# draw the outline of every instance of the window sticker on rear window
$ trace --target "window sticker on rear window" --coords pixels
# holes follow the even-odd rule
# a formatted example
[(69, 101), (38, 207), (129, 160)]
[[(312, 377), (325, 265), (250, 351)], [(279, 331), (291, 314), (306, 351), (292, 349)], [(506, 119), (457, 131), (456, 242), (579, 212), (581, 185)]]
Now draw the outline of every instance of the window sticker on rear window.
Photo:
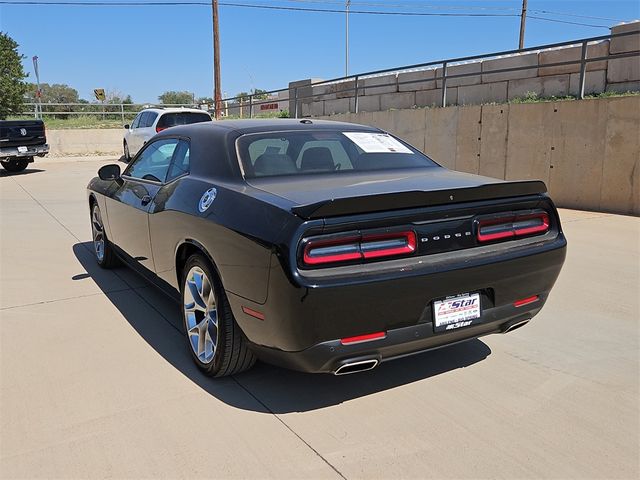
[(413, 154), (414, 152), (390, 135), (382, 133), (358, 132), (343, 132), (344, 135), (352, 141), (366, 153), (404, 153)]

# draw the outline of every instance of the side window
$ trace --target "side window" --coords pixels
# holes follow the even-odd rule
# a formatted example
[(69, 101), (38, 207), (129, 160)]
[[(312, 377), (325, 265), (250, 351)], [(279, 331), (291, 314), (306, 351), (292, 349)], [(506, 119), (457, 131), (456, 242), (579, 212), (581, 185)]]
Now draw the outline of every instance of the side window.
[(131, 126), (132, 130), (133, 129), (139, 128), (139, 124), (143, 113), (139, 113), (135, 118)]
[(150, 112), (145, 111), (144, 113), (143, 111), (141, 117), (138, 128), (144, 128), (148, 126), (147, 121), (151, 112)]
[(156, 112), (147, 112), (148, 116), (147, 115), (146, 121), (144, 126), (149, 127), (151, 127), (153, 124), (155, 120), (158, 115)]
[(166, 178), (173, 155), (180, 140), (174, 139), (163, 139), (148, 144), (145, 148), (132, 164), (125, 170), (124, 174), (133, 178), (148, 180), (159, 182), (164, 182)]
[(190, 151), (189, 144), (187, 141), (181, 140), (176, 148), (166, 181), (168, 182), (185, 174), (189, 173), (190, 161)]

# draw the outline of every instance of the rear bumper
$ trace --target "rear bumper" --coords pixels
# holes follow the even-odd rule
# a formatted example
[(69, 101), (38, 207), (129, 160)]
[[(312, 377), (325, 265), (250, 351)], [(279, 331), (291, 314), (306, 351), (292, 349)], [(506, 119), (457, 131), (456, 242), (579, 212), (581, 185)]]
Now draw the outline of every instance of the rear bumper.
[(351, 345), (344, 345), (338, 340), (323, 342), (298, 352), (288, 352), (252, 344), (252, 349), (261, 360), (290, 369), (313, 373), (335, 373), (340, 367), (350, 363), (373, 360), (379, 363), (450, 345), (494, 333), (504, 333), (509, 327), (529, 320), (539, 311), (545, 300), (541, 298), (534, 309), (522, 311), (512, 306), (497, 308), (483, 315), (483, 323), (445, 333), (434, 333), (432, 322), (387, 331), (384, 338)]
[[(393, 273), (348, 279), (311, 286), (301, 286), (285, 274), (279, 263), (272, 265), (266, 304), (259, 304), (229, 293), (228, 297), (236, 319), (258, 356), (271, 363), (309, 372), (332, 372), (347, 359), (370, 356), (382, 361), (504, 330), (509, 324), (532, 318), (543, 306), (559, 274), (566, 255), (566, 239), (560, 233), (551, 237), (528, 240), (518, 247), (503, 249), (495, 247), (482, 251), (436, 255), (411, 268), (398, 268)], [(453, 295), (477, 291), (482, 292), (482, 317), (473, 325), (446, 332), (434, 332), (432, 307), (433, 301)], [(357, 344), (342, 345), (339, 339), (385, 331), (385, 338)], [(514, 302), (534, 295), (539, 296), (538, 301), (516, 308)], [(243, 312), (243, 306), (264, 314), (264, 321)]]
[(0, 161), (8, 160), (16, 158), (20, 158), (38, 156), (43, 156), (49, 153), (49, 144), (43, 144), (41, 145), (32, 145), (26, 146), (26, 151), (21, 153), (18, 149), (21, 147), (4, 147), (0, 148)]

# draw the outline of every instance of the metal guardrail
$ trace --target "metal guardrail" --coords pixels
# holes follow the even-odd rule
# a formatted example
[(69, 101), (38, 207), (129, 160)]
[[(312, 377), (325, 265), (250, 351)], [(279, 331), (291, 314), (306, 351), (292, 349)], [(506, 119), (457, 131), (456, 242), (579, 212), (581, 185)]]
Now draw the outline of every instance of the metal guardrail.
[[(25, 103), (25, 105), (30, 111), (20, 113), (21, 116), (35, 116), (36, 119), (40, 116), (62, 116), (66, 115), (89, 116), (100, 116), (107, 118), (120, 117), (124, 123), (126, 117), (134, 117), (142, 110), (146, 108), (192, 108), (201, 109), (199, 104), (142, 104), (82, 103)], [(212, 110), (207, 107), (206, 111)]]
[[(299, 91), (305, 89), (312, 89), (317, 86), (353, 82), (353, 86), (339, 89), (339, 93), (353, 92), (352, 96), (343, 98), (354, 98), (354, 113), (358, 113), (360, 92), (364, 86), (359, 84), (361, 80), (393, 73), (400, 74), (440, 67), (442, 74), (426, 79), (414, 79), (402, 82), (397, 82), (375, 85), (376, 89), (380, 87), (438, 81), (442, 81), (440, 106), (447, 106), (447, 80), (482, 75), (494, 75), (533, 69), (565, 66), (580, 64), (578, 98), (583, 99), (584, 95), (587, 64), (594, 62), (632, 57), (640, 57), (640, 52), (628, 52), (588, 58), (588, 44), (631, 35), (639, 35), (638, 31), (626, 32), (542, 45), (521, 49), (501, 51), (492, 53), (447, 59), (386, 69), (372, 71), (310, 83), (303, 86), (290, 88), (282, 88), (261, 93), (261, 95), (273, 95), (285, 91), (289, 92), (286, 98), (279, 98), (278, 101), (294, 100), (294, 111), (288, 113), (294, 118), (298, 118), (300, 113), (300, 101), (309, 99), (321, 100), (327, 93), (300, 95)], [(458, 65), (467, 64), (475, 60), (488, 60), (558, 48), (568, 46), (581, 46), (581, 52), (580, 59), (539, 65), (511, 67), (487, 71), (453, 74), (448, 74), (448, 68)], [(256, 101), (252, 95), (248, 95), (249, 114), (252, 118), (254, 107), (263, 103), (275, 102), (274, 99)], [(221, 102), (237, 101), (248, 97), (228, 97)], [(217, 111), (214, 106), (213, 112)]]
[[(359, 98), (364, 87), (360, 82), (366, 79), (396, 73), (396, 82), (376, 84), (374, 88), (437, 81), (442, 83), (441, 90), (440, 106), (447, 106), (447, 81), (451, 79), (479, 76), (487, 76), (533, 69), (566, 66), (580, 64), (578, 98), (584, 98), (587, 64), (594, 62), (605, 61), (633, 57), (640, 57), (640, 52), (627, 52), (589, 58), (587, 53), (589, 44), (631, 35), (639, 35), (638, 30), (620, 33), (586, 38), (525, 48), (428, 62), (372, 71), (310, 83), (297, 87), (288, 87), (252, 94), (222, 99), (221, 113), (237, 110), (241, 118), (248, 109), (248, 118), (255, 117), (255, 109), (261, 105), (277, 102), (293, 102), (293, 112), (289, 112), (290, 117), (299, 118), (302, 100), (322, 100), (324, 96), (339, 93), (343, 95), (352, 92), (351, 96), (340, 97), (354, 99), (354, 113), (359, 112)], [(567, 61), (514, 67), (477, 72), (449, 74), (449, 68), (470, 63), (476, 60), (492, 60), (522, 54), (554, 49), (568, 46), (581, 46), (580, 59)], [(124, 123), (126, 117), (135, 116), (141, 109), (155, 107), (178, 107), (201, 108), (194, 104), (157, 104), (41, 103), (43, 110), (41, 114), (46, 116), (77, 115), (119, 116)], [(430, 78), (409, 80), (401, 82), (397, 81), (397, 76), (400, 74), (437, 68), (442, 73)], [(353, 86), (346, 85), (335, 92), (301, 95), (299, 91), (323, 85), (333, 85), (346, 84), (353, 81)], [(27, 103), (33, 110), (21, 115), (37, 115), (37, 103)], [(73, 111), (49, 111), (49, 107), (66, 107)], [(206, 110), (216, 115), (216, 105)], [(287, 92), (286, 96), (280, 97), (281, 92)]]

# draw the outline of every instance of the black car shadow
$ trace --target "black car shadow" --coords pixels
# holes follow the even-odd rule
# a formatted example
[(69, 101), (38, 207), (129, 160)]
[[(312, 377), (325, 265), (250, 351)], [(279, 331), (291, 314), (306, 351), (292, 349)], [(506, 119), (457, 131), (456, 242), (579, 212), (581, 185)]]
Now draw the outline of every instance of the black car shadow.
[[(308, 374), (287, 370), (259, 362), (249, 371), (229, 378), (213, 379), (202, 374), (193, 363), (183, 332), (179, 305), (161, 291), (143, 281), (135, 273), (124, 267), (108, 271), (100, 268), (94, 259), (91, 241), (72, 246), (76, 257), (86, 271), (75, 274), (74, 280), (82, 280), (89, 277), (95, 282), (138, 334), (168, 362), (204, 390), (218, 399), (238, 408), (267, 413), (283, 413), (308, 411), (342, 403), (354, 399), (433, 377), (456, 369), (470, 366), (483, 360), (491, 354), (490, 348), (483, 342), (477, 339), (381, 364), (378, 368), (367, 372), (343, 376), (335, 376), (327, 374)], [(122, 282), (132, 286), (123, 292)]]
[(35, 168), (28, 168), (22, 171), (18, 172), (10, 172), (2, 168), (0, 168), (0, 177), (5, 176), (13, 176), (26, 175), (36, 173), (44, 172), (46, 170)]

